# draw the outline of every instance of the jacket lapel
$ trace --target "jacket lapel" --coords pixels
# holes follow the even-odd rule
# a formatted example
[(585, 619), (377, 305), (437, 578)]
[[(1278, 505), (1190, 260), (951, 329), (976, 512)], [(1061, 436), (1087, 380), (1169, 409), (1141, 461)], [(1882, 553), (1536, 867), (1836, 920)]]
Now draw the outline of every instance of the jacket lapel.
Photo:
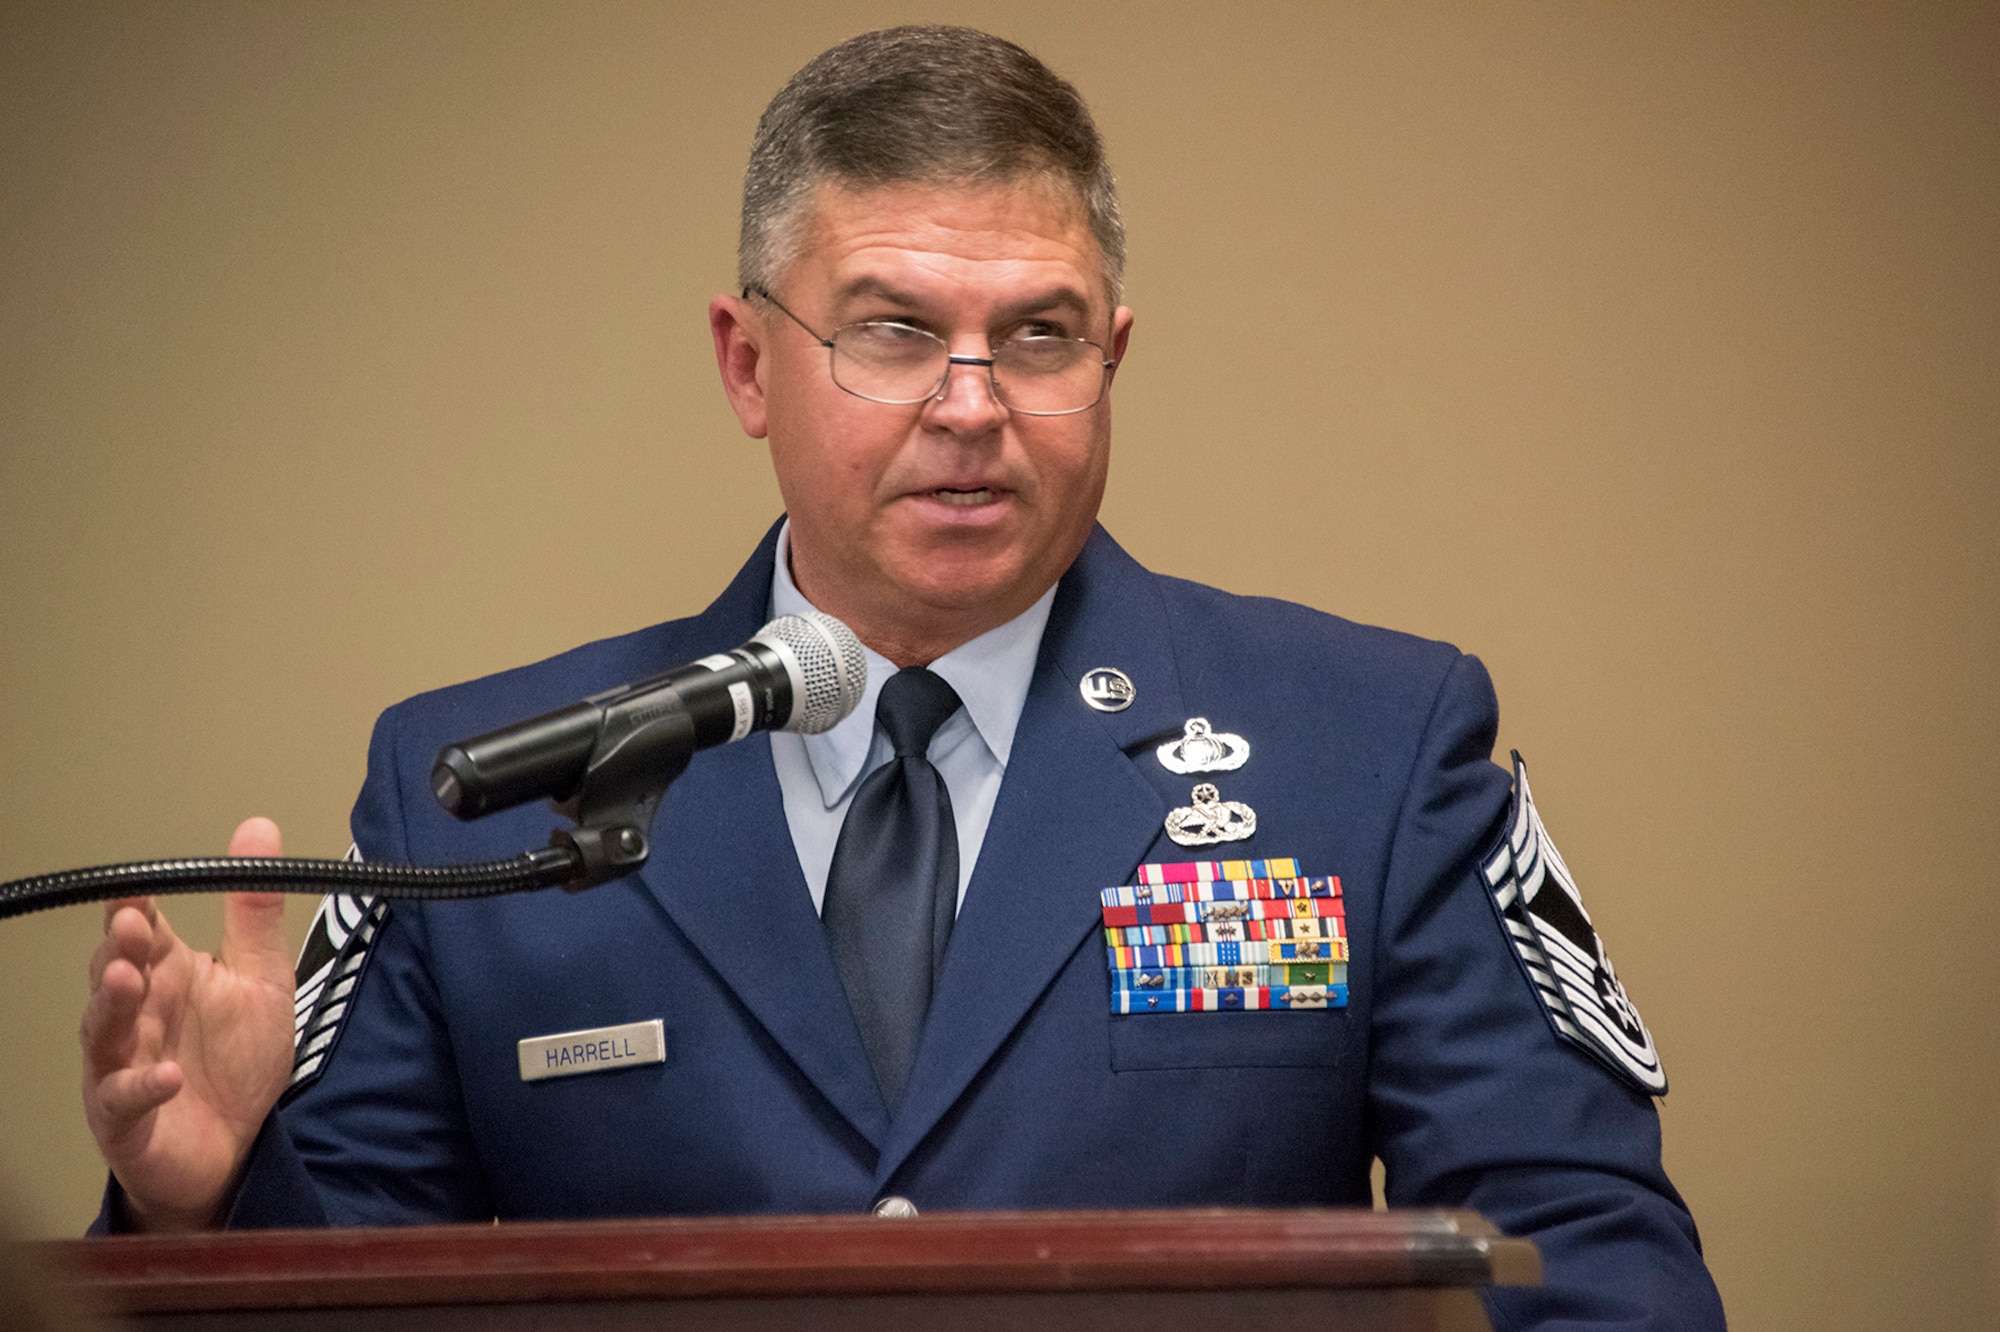
[[(1130, 757), (1182, 732), (1181, 694), (1160, 593), (1149, 575), (1098, 529), (1058, 590), (1000, 794), (954, 931), (903, 1104), (899, 1106), (877, 1167), (879, 1189), (957, 1099), (1074, 953), (1101, 928), (1099, 889), (1126, 882), (1161, 830), (1168, 806)], [(1099, 713), (1084, 703), (1077, 687), (1085, 671), (1116, 666), (1135, 682), (1135, 702), (1122, 713)]]
[[(655, 854), (639, 876), (677, 926), (799, 1069), (864, 1138), (879, 1148), (889, 1122), (793, 848), (767, 734), (697, 754), (688, 771), (665, 795), (654, 829)], [(731, 647), (748, 638), (764, 622), (773, 567), (775, 526), (741, 573), (701, 618), (703, 633)]]

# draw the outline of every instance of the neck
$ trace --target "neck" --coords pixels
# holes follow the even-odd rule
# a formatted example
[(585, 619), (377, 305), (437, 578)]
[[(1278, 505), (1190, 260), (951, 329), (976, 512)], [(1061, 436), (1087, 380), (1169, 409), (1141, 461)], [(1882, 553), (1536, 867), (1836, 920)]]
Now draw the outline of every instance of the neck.
[(956, 603), (946, 600), (930, 600), (886, 580), (828, 578), (810, 550), (800, 550), (798, 527), (794, 525), (783, 553), (792, 585), (809, 604), (845, 623), (867, 647), (899, 668), (926, 666), (955, 649), (1010, 622), (1031, 608), (1068, 567), (1076, 552), (1052, 569), (1043, 561), (1045, 582), (1032, 577), (1017, 577), (978, 600)]
[(847, 623), (865, 645), (898, 667), (926, 666), (956, 648), (1004, 624), (1026, 609), (1026, 605), (1016, 608), (1001, 608), (974, 615), (954, 616), (931, 623), (914, 623), (905, 615), (886, 622), (855, 612), (829, 611)]
[(903, 596), (887, 607), (867, 599), (840, 595), (840, 588), (824, 586), (802, 573), (795, 557), (788, 568), (794, 585), (810, 604), (844, 622), (864, 645), (899, 668), (926, 666), (958, 647), (1014, 619), (1035, 603), (1045, 588), (1028, 595), (971, 606), (932, 606)]

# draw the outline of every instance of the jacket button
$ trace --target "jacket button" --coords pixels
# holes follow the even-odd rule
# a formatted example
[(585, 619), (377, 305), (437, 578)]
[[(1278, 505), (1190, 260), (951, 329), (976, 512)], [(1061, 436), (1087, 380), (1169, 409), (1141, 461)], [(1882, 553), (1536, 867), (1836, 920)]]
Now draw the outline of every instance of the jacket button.
[(872, 1207), (872, 1214), (877, 1217), (891, 1219), (904, 1219), (917, 1217), (919, 1213), (915, 1205), (909, 1199), (891, 1194), (880, 1199)]

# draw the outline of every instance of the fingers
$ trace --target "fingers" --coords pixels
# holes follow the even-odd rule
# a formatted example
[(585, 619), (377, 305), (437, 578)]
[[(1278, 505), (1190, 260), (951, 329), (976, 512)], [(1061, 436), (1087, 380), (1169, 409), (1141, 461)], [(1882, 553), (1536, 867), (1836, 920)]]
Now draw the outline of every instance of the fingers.
[(135, 1050), (137, 1021), (147, 989), (146, 974), (128, 958), (115, 956), (104, 968), (87, 1002), (79, 1032), (87, 1071), (101, 1075), (123, 1066), (130, 1060)]
[(105, 903), (104, 936), (90, 959), (89, 980), (93, 990), (99, 985), (105, 967), (113, 958), (123, 956), (141, 967), (149, 955), (152, 935), (160, 919), (152, 898), (129, 898)]
[(140, 896), (109, 900), (104, 903), (104, 918), (105, 928), (108, 933), (115, 918), (122, 911), (128, 909), (136, 910), (149, 922), (157, 916), (157, 905), (151, 896)]
[(284, 895), (276, 893), (229, 893), (224, 897), (222, 942), (218, 954), (221, 961), (240, 974), (283, 986), (290, 991), (293, 974), (293, 958), (284, 931)]
[[(293, 970), (290, 950), (283, 931), (284, 895), (279, 893), (230, 893), (224, 897), (222, 942), (219, 955), (233, 970), (289, 986)], [(268, 818), (253, 817), (240, 824), (231, 838), (229, 852), (232, 856), (273, 857), (283, 855), (280, 828)]]
[(181, 1089), (184, 1079), (179, 1065), (169, 1060), (140, 1067), (115, 1071), (100, 1079), (95, 1089), (98, 1105), (115, 1131), (129, 1125), (167, 1102)]
[(272, 820), (262, 817), (252, 817), (244, 821), (237, 827), (230, 840), (228, 853), (232, 856), (253, 857), (276, 857), (282, 855), (282, 840), (279, 828)]
[(131, 1057), (134, 1025), (150, 984), (152, 965), (161, 952), (162, 935), (169, 949), (174, 941), (170, 928), (148, 899), (130, 899), (109, 904), (105, 935), (89, 960), (90, 992), (81, 1029), (86, 1057), (99, 1066), (121, 1064)]

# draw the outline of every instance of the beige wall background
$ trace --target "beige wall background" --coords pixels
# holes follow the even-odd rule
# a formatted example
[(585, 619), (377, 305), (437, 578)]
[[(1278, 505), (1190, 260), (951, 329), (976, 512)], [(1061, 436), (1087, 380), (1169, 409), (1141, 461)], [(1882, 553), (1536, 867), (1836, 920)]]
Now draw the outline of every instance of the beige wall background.
[[(741, 437), (715, 383), (701, 306), (730, 280), (740, 169), (760, 106), (811, 53), (862, 28), (918, 18), (980, 23), (1029, 45), (1083, 88), (1102, 120), (1125, 191), (1137, 333), (1122, 377), (1108, 527), (1154, 568), (1449, 639), (1485, 657), (1547, 817), (1667, 1060), (1666, 1148), (1740, 1328), (1992, 1327), (1996, 1196), (1996, 633), (2000, 612), (2000, 12), (1993, 6), (884, 3), (818, 4), (0, 4), (0, 879), (125, 858), (218, 852), (237, 818), (269, 812), (300, 854), (339, 854), (372, 716), (399, 697), (702, 607), (778, 510), (760, 446)], [(74, 1028), (100, 912), (83, 907), (0, 924), (0, 1168), (32, 1233), (74, 1233), (93, 1213), (101, 1175), (78, 1109)], [(207, 902), (173, 909), (201, 941), (217, 930)]]

